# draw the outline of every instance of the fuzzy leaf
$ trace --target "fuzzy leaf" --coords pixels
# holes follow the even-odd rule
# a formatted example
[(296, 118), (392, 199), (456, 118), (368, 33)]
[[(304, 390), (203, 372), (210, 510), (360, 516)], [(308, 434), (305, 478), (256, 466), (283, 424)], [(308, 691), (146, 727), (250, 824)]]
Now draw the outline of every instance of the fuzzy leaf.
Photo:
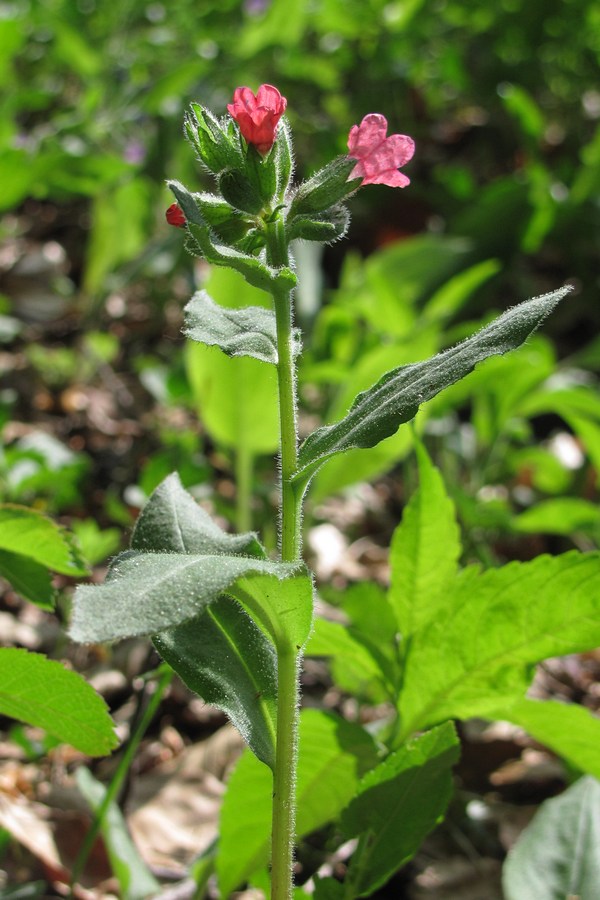
[(394, 369), (368, 390), (358, 395), (346, 417), (334, 424), (321, 427), (310, 435), (300, 448), (296, 479), (304, 483), (327, 458), (352, 448), (372, 447), (396, 431), (400, 426), (415, 416), (421, 404), (471, 372), (478, 363), (495, 354), (503, 354), (518, 347), (536, 329), (571, 288), (567, 286), (554, 292), (534, 298), (510, 309), (476, 334), (454, 347), (444, 351), (428, 360)]
[(456, 573), (461, 547), (454, 506), (447, 494), (440, 473), (432, 464), (423, 446), (417, 442), (415, 447), (419, 465), (419, 488), (413, 495), (404, 511), (401, 525), (395, 530), (390, 551), (392, 577), (388, 600), (396, 614), (399, 629), (404, 641), (437, 615), (438, 610), (446, 604), (446, 592)]
[(564, 900), (569, 897), (584, 900), (596, 900), (600, 883), (600, 783), (588, 775), (578, 781), (562, 794), (544, 802), (509, 854), (503, 870), (503, 886), (506, 900)]
[(342, 828), (348, 837), (363, 835), (363, 842), (352, 861), (347, 878), (353, 889), (352, 896), (368, 896), (385, 882), (415, 854), (425, 837), (443, 817), (452, 792), (451, 767), (457, 762), (460, 747), (453, 725), (446, 723), (415, 739), (391, 754), (380, 764), (368, 772), (359, 785), (357, 795), (342, 814)]
[[(335, 714), (305, 709), (300, 715), (300, 725), (297, 791), (297, 832), (299, 836), (309, 833), (335, 818), (354, 794), (359, 777), (376, 762), (376, 748), (372, 738), (360, 725), (342, 720)], [(217, 867), (221, 896), (228, 898), (238, 885), (267, 863), (269, 851), (272, 779), (271, 773), (250, 754), (244, 754), (230, 777), (221, 812), (219, 853)]]
[(249, 356), (265, 362), (276, 364), (278, 359), (275, 315), (273, 311), (260, 307), (244, 307), (239, 309), (220, 306), (213, 301), (206, 291), (201, 290), (195, 293), (185, 308), (185, 322), (183, 330), (184, 335), (194, 341), (211, 346), (217, 346), (229, 356)]
[(253, 575), (249, 578), (240, 578), (231, 589), (230, 594), (243, 605), (273, 641), (276, 647), (289, 645), (299, 650), (303, 647), (311, 631), (313, 612), (313, 586), (310, 576), (302, 574), (302, 569), (296, 568), (296, 574), (282, 582), (270, 576)]
[(205, 700), (223, 710), (240, 732), (256, 756), (273, 769), (275, 752), (276, 722), (277, 664), (273, 645), (247, 614), (231, 599), (222, 597), (211, 605), (202, 615), (191, 621), (155, 636), (153, 641), (158, 651), (188, 686)]
[(132, 550), (145, 551), (211, 554), (241, 554), (263, 558), (265, 555), (254, 533), (231, 535), (219, 527), (206, 512), (183, 487), (177, 473), (171, 473), (155, 490), (142, 511), (133, 530), (131, 544)]
[(474, 567), (463, 570), (447, 590), (443, 609), (439, 609), (436, 618), (412, 636), (405, 658), (404, 682), (400, 702), (400, 712), (406, 734), (447, 719), (494, 715), (499, 708), (507, 708), (521, 698), (530, 682), (532, 666), (545, 658), (590, 650), (600, 644), (600, 552), (581, 553), (574, 551), (557, 557), (541, 556), (530, 562), (516, 562), (480, 574)]
[(78, 673), (69, 670), (56, 661), (48, 659), (43, 655), (16, 648), (1, 648), (0, 653), (0, 713), (41, 728), (60, 740), (91, 756), (107, 755), (118, 743), (113, 724), (104, 701)]

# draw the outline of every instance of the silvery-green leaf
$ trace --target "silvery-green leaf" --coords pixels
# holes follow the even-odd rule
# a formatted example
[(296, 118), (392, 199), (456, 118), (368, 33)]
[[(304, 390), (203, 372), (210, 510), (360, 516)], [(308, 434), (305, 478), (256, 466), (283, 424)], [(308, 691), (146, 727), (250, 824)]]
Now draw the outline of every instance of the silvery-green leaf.
[(196, 292), (186, 306), (183, 333), (191, 340), (211, 346), (217, 346), (229, 356), (249, 356), (265, 362), (276, 364), (278, 358), (275, 313), (271, 310), (256, 306), (237, 308), (225, 307), (215, 303), (204, 289)]
[(372, 447), (395, 432), (399, 426), (415, 416), (421, 404), (471, 372), (478, 363), (493, 355), (506, 353), (522, 344), (550, 313), (562, 298), (572, 289), (569, 285), (550, 293), (534, 298), (510, 309), (470, 338), (428, 360), (394, 369), (382, 377), (373, 387), (358, 395), (345, 418), (333, 424), (319, 428), (308, 437), (300, 448), (296, 480), (302, 483), (329, 457), (352, 448)]

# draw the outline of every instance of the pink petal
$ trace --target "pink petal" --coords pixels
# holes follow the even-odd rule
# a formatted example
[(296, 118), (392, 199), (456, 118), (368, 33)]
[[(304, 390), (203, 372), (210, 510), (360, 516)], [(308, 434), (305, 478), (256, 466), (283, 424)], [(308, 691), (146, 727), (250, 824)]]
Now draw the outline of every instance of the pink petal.
[(349, 134), (348, 145), (350, 156), (354, 158), (360, 159), (372, 152), (379, 144), (385, 140), (387, 131), (387, 120), (382, 114), (369, 114), (363, 118), (360, 126), (353, 126)]
[(415, 144), (412, 138), (406, 135), (395, 134), (386, 139), (386, 146), (392, 153), (394, 160), (393, 164), (396, 168), (404, 165), (412, 159), (415, 149)]
[(366, 177), (363, 181), (362, 186), (370, 184), (381, 184), (393, 187), (405, 187), (410, 184), (410, 179), (396, 169), (392, 169), (377, 173), (370, 177)]
[(285, 110), (287, 103), (286, 99), (281, 95), (278, 89), (273, 86), (268, 84), (264, 84), (259, 87), (256, 97), (257, 105), (271, 110), (281, 115)]

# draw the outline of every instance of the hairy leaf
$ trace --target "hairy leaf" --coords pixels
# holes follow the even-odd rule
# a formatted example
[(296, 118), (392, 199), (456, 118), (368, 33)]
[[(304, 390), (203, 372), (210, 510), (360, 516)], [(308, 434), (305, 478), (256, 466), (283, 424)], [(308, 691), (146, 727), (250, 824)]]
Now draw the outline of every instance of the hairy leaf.
[(454, 347), (445, 351), (426, 361), (392, 370), (370, 389), (358, 395), (346, 417), (334, 424), (321, 427), (311, 434), (300, 448), (296, 479), (304, 483), (325, 459), (352, 448), (364, 448), (373, 446), (396, 431), (398, 427), (415, 416), (420, 405), (472, 371), (477, 364), (492, 355), (505, 353), (518, 347), (541, 323), (571, 288), (567, 286), (554, 292), (534, 298), (510, 309), (476, 334)]
[(222, 597), (208, 607), (202, 615), (184, 624), (155, 636), (153, 641), (158, 651), (189, 687), (205, 700), (223, 710), (238, 729), (257, 757), (273, 769), (275, 754), (276, 724), (277, 663), (273, 645), (247, 614), (231, 599)]
[(0, 713), (41, 728), (60, 740), (91, 756), (101, 756), (109, 753), (118, 743), (113, 723), (103, 700), (79, 674), (67, 669), (57, 661), (51, 660), (39, 654), (16, 648), (1, 648), (0, 653)]
[(600, 783), (589, 775), (578, 781), (562, 794), (544, 802), (509, 854), (503, 870), (503, 886), (506, 900), (564, 900), (569, 897), (584, 900), (596, 900), (600, 883)]
[(211, 346), (217, 346), (229, 356), (248, 356), (261, 361), (276, 364), (278, 356), (275, 315), (273, 311), (260, 307), (246, 307), (238, 308), (224, 307), (215, 303), (206, 291), (202, 290), (195, 293), (184, 309), (185, 321), (183, 332), (191, 340)]
[(444, 814), (452, 792), (451, 768), (458, 759), (460, 746), (452, 723), (446, 723), (410, 742), (390, 755), (376, 767), (368, 772), (359, 785), (357, 795), (342, 814), (342, 828), (348, 837), (361, 836), (358, 849), (352, 861), (346, 880), (352, 885), (352, 896), (368, 896), (385, 882), (415, 854), (426, 835), (432, 830)]

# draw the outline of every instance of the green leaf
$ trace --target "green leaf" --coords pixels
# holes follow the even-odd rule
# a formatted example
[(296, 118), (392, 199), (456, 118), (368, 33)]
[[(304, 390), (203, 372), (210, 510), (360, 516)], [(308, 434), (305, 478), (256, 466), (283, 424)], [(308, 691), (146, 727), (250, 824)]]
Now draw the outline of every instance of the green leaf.
[(0, 550), (0, 575), (6, 579), (18, 593), (27, 599), (35, 603), (41, 608), (50, 611), (54, 610), (54, 599), (55, 593), (50, 572), (46, 567), (32, 560), (27, 556), (2, 550)]
[(131, 539), (132, 550), (151, 552), (171, 551), (178, 553), (219, 554), (241, 554), (263, 558), (265, 555), (254, 533), (232, 535), (222, 530), (183, 487), (177, 473), (172, 473), (155, 489), (136, 522)]
[(87, 575), (87, 570), (77, 552), (72, 540), (65, 530), (39, 512), (18, 505), (5, 504), (0, 507), (0, 549), (23, 555), (53, 571), (72, 576)]
[(526, 533), (543, 533), (558, 534), (567, 536), (577, 531), (588, 531), (597, 529), (600, 524), (600, 509), (598, 505), (580, 498), (562, 497), (540, 502), (512, 519), (511, 526), (515, 531)]
[(588, 775), (578, 781), (562, 794), (544, 802), (509, 854), (503, 870), (503, 886), (506, 900), (564, 900), (569, 897), (584, 900), (596, 900), (600, 883), (600, 783)]
[(73, 640), (84, 643), (96, 643), (117, 640), (132, 636), (153, 635), (181, 624), (197, 616), (222, 593), (232, 588), (238, 579), (254, 573), (272, 575), (276, 581), (293, 575), (299, 568), (294, 565), (254, 559), (248, 557), (211, 554), (127, 551), (116, 558), (108, 572), (105, 584), (97, 586), (80, 585), (75, 592), (72, 619), (69, 634)]
[(395, 530), (390, 550), (390, 560), (392, 575), (388, 599), (396, 614), (399, 629), (404, 642), (434, 618), (447, 601), (446, 593), (456, 574), (461, 548), (459, 531), (456, 521), (454, 505), (447, 495), (441, 475), (431, 462), (424, 447), (417, 441), (415, 445), (419, 468), (419, 488), (413, 495), (404, 511), (401, 525)]
[(211, 346), (217, 346), (229, 356), (248, 356), (261, 361), (276, 364), (278, 359), (275, 315), (273, 311), (260, 307), (226, 308), (215, 303), (206, 291), (202, 290), (195, 293), (184, 309), (185, 319), (183, 330), (184, 335), (194, 341)]
[(532, 666), (545, 658), (588, 650), (600, 645), (600, 552), (582, 553), (574, 551), (557, 557), (541, 556), (528, 563), (515, 562), (481, 574), (473, 567), (463, 571), (447, 589), (444, 608), (438, 611), (437, 617), (413, 636), (405, 660), (404, 680), (400, 703), (404, 735), (446, 719), (493, 715), (498, 708), (508, 708), (522, 696), (530, 680)]
[(314, 900), (344, 900), (345, 896), (345, 892), (343, 884), (332, 878), (328, 878), (322, 879), (315, 875), (314, 882), (315, 887), (313, 895)]
[[(117, 804), (113, 802), (109, 805), (101, 823), (101, 831), (108, 854), (112, 870), (118, 880), (123, 900), (144, 900), (159, 891), (160, 886), (145, 864), (131, 838), (122, 814)], [(95, 779), (87, 768), (80, 766), (76, 772), (77, 785), (94, 812), (99, 811), (106, 793), (105, 787)]]
[(231, 589), (230, 594), (245, 607), (255, 620), (271, 638), (276, 646), (291, 646), (299, 650), (303, 647), (311, 631), (313, 614), (313, 587), (311, 577), (302, 574), (302, 569), (297, 568), (294, 576), (282, 581), (269, 576), (253, 575), (248, 578), (240, 578)]
[[(377, 761), (374, 741), (363, 728), (356, 724), (344, 721), (335, 714), (306, 709), (300, 715), (300, 728), (297, 791), (297, 832), (299, 836), (307, 834), (332, 820), (353, 796), (360, 776)], [(229, 897), (237, 886), (266, 864), (269, 855), (272, 779), (271, 773), (250, 754), (244, 754), (230, 777), (221, 812), (220, 829), (220, 846), (217, 869), (221, 897)]]
[(352, 448), (364, 448), (373, 446), (396, 431), (398, 427), (415, 416), (420, 405), (473, 370), (477, 364), (492, 355), (505, 353), (519, 346), (536, 329), (571, 288), (566, 286), (556, 291), (531, 299), (509, 310), (483, 329), (458, 345), (439, 354), (429, 360), (392, 370), (370, 389), (358, 395), (346, 417), (337, 423), (319, 428), (308, 437), (300, 448), (296, 479), (304, 483), (325, 459)]
[(541, 701), (524, 698), (507, 709), (498, 709), (492, 718), (508, 720), (525, 729), (530, 735), (583, 772), (600, 778), (600, 719), (583, 706), (556, 701)]
[(107, 755), (118, 743), (113, 724), (104, 701), (78, 673), (66, 669), (58, 662), (48, 659), (42, 655), (17, 648), (2, 648), (0, 652), (0, 713), (43, 729), (60, 740), (91, 756)]
[(348, 837), (361, 836), (356, 854), (353, 858), (346, 880), (352, 885), (352, 896), (368, 896), (385, 882), (414, 855), (425, 837), (443, 817), (452, 793), (451, 768), (458, 760), (460, 747), (452, 723), (445, 723), (402, 747), (390, 755), (375, 768), (369, 771), (358, 786), (358, 793), (342, 814), (342, 828)]
[(231, 599), (224, 597), (216, 601), (200, 616), (178, 627), (155, 636), (153, 641), (158, 651), (189, 687), (205, 700), (223, 710), (240, 732), (256, 756), (269, 767), (273, 769), (275, 756), (276, 724), (277, 664), (274, 646), (247, 614)]

